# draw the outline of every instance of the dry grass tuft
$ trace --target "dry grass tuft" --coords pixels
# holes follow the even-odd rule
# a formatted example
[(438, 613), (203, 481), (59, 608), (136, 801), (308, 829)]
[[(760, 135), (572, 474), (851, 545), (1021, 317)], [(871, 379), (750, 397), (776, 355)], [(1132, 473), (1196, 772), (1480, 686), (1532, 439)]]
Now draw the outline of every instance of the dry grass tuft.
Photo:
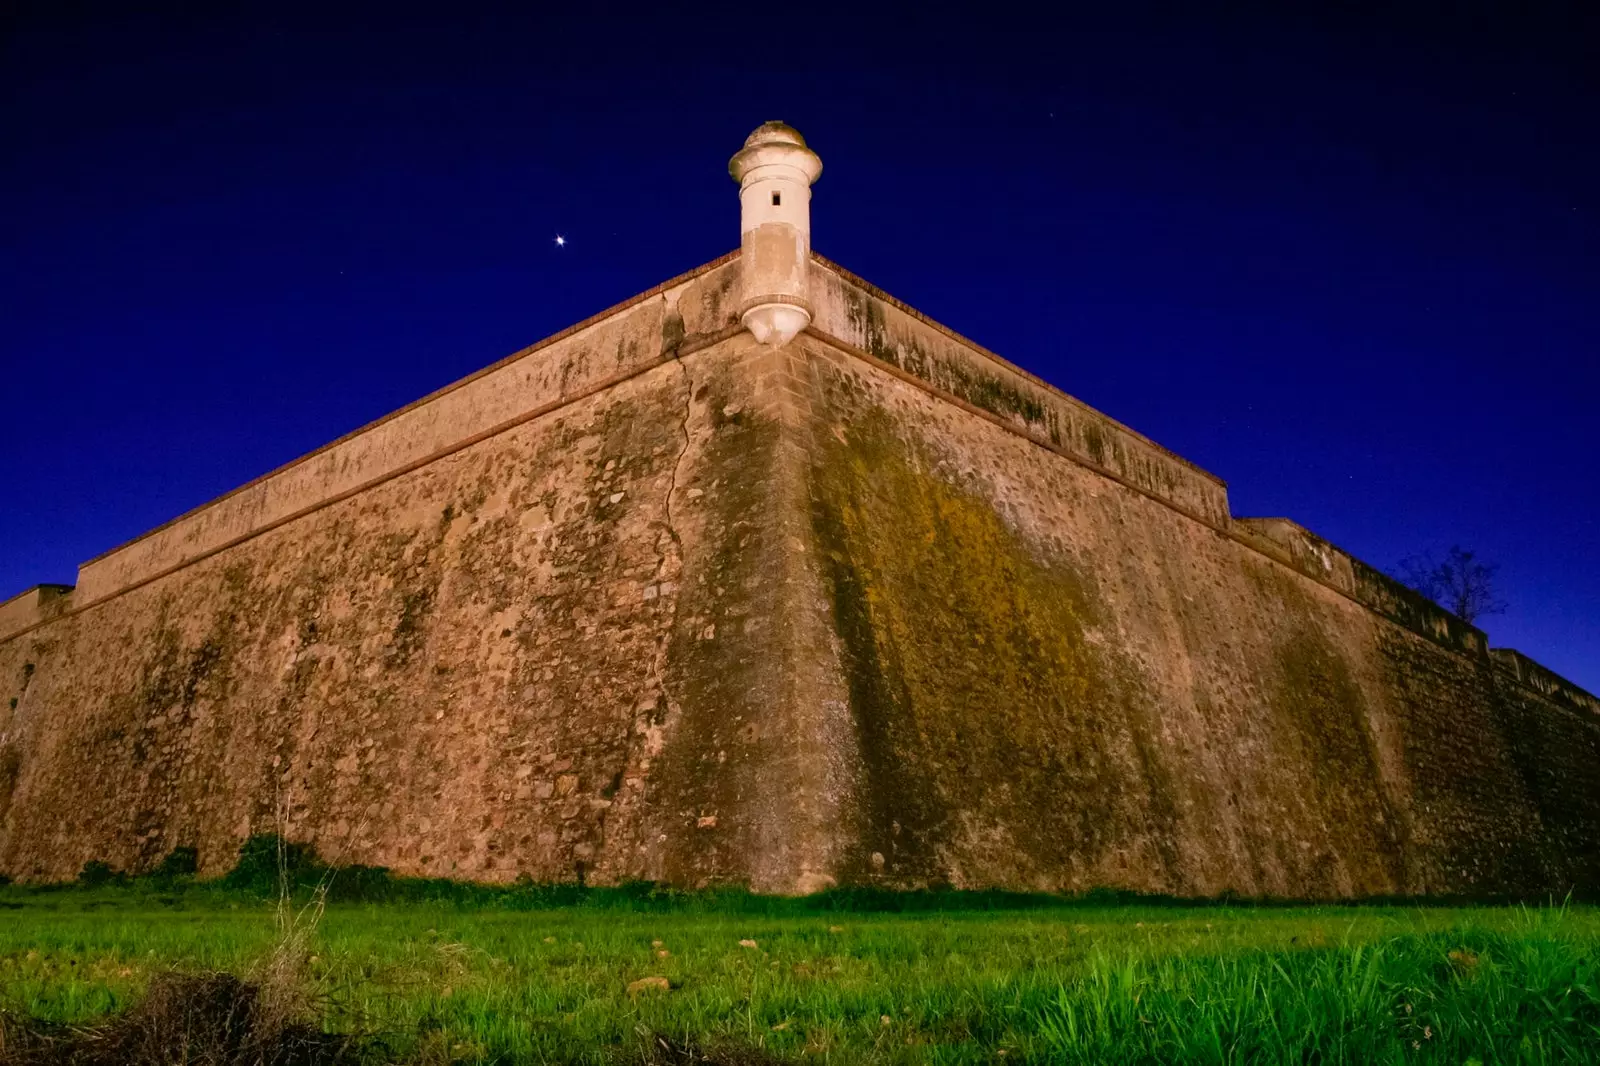
[(284, 1017), (258, 984), (224, 973), (193, 975), (166, 974), (153, 982), (143, 1001), (103, 1025), (87, 1028), (45, 1027), (0, 1015), (0, 1066), (317, 1066), (356, 1063), (356, 1049), (342, 1038), (323, 1033), (319, 1027)]
[(254, 968), (253, 985), (259, 990), (259, 1007), (264, 1024), (277, 1027), (289, 1026), (316, 1015), (319, 997), (310, 970), (311, 948), (316, 931), (325, 913), (328, 884), (326, 879), (317, 885), (309, 901), (297, 909), (293, 903), (285, 866), (280, 862), (280, 889), (275, 914), (278, 935), (272, 951)]
[(0, 1066), (333, 1066), (360, 1062), (366, 1047), (351, 1038), (325, 1033), (317, 1023), (322, 998), (310, 971), (312, 941), (325, 912), (332, 870), (327, 871), (303, 906), (295, 907), (285, 842), (279, 834), (277, 860), (279, 888), (276, 910), (277, 936), (273, 948), (245, 979), (228, 973), (158, 975), (140, 1003), (101, 1025), (81, 1028), (46, 1026), (0, 1012)]

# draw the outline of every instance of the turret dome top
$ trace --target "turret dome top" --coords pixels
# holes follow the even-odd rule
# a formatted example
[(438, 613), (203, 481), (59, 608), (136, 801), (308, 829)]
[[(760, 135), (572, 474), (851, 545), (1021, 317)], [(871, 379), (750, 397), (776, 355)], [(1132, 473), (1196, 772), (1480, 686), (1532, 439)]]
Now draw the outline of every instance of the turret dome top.
[(750, 148), (760, 145), (786, 143), (806, 147), (805, 138), (796, 129), (781, 121), (766, 121), (748, 136), (743, 147)]
[(808, 185), (817, 179), (822, 169), (821, 159), (807, 147), (804, 137), (794, 128), (780, 121), (768, 121), (759, 126), (749, 135), (740, 151), (734, 155), (729, 164), (730, 175), (742, 184), (753, 173), (764, 168), (775, 166), (792, 168), (794, 177)]

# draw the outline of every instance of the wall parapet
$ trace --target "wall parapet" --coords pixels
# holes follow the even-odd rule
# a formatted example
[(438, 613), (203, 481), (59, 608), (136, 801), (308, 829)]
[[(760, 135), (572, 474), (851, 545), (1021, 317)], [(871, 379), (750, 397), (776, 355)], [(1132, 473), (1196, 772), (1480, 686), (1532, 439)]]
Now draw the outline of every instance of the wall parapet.
[(0, 603), (0, 640), (57, 616), (68, 608), (74, 587), (70, 585), (45, 583), (34, 586)]
[(1489, 649), (1486, 634), (1409, 587), (1358, 559), (1351, 557), (1357, 584), (1356, 599), (1391, 620), (1438, 643), (1478, 657), (1486, 655)]
[(1600, 699), (1514, 649), (1488, 648), (1486, 633), (1422, 595), (1287, 518), (1235, 518), (1232, 531), (1240, 540), (1303, 573), (1340, 591), (1390, 621), (1449, 649), (1491, 662), (1497, 673), (1567, 708), (1600, 717)]
[[(1291, 520), (1277, 517), (1235, 518), (1230, 513), (1225, 482), (1147, 438), (925, 316), (814, 252), (810, 291), (815, 313), (812, 329), (828, 339), (1004, 423), (1024, 435), (1163, 502), (1362, 605), (1386, 619), (1438, 645), (1484, 662), (1490, 653), (1486, 634), (1426, 597)], [(1589, 709), (1593, 697), (1522, 656), (1528, 664), (1527, 676), (1544, 679), (1533, 687), (1542, 692), (1577, 693), (1566, 702)]]
[(925, 316), (835, 264), (813, 253), (810, 289), (815, 329), (967, 403), (1014, 425), (1029, 435), (1222, 530), (1230, 522), (1226, 482), (1115, 420)]
[(1354, 599), (1357, 595), (1357, 585), (1353, 560), (1349, 554), (1290, 519), (1278, 517), (1234, 518), (1233, 529), (1245, 542), (1302, 572), (1332, 586)]
[(1233, 519), (1233, 532), (1239, 539), (1302, 573), (1341, 592), (1389, 620), (1443, 646), (1479, 659), (1489, 652), (1486, 634), (1437, 604), (1290, 519), (1278, 517)]
[(1489, 656), (1497, 672), (1538, 693), (1547, 699), (1573, 710), (1600, 717), (1600, 698), (1588, 692), (1514, 649), (1496, 648), (1490, 650)]
[(692, 339), (710, 336), (734, 322), (737, 251), (673, 279), (503, 359), (176, 518), (81, 565), (75, 606), (85, 606), (194, 561), (227, 545), (371, 485), (375, 481), (426, 462), (529, 413), (556, 408), (609, 381), (651, 368)]

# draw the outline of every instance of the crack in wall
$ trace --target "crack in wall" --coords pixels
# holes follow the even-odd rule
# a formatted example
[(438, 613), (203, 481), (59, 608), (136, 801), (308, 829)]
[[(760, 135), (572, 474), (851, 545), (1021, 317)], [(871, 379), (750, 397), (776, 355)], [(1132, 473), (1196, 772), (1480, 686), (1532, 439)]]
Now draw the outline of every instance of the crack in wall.
[[(672, 499), (677, 487), (678, 476), (691, 443), (689, 424), (691, 420), (694, 392), (694, 381), (688, 370), (687, 366), (674, 350), (673, 358), (681, 373), (685, 386), (685, 401), (680, 427), (683, 443), (676, 457), (671, 471), (664, 505), (663, 526), (674, 547), (681, 568), (682, 542), (673, 522), (672, 511)], [(658, 579), (667, 560), (668, 553), (662, 551), (658, 562), (657, 575)]]
[[(597, 821), (597, 867), (614, 866), (614, 857), (606, 855), (608, 818), (615, 806), (637, 796), (626, 796), (630, 781), (629, 772), (639, 764), (641, 743), (653, 758), (651, 730), (662, 726), (676, 709), (666, 684), (666, 662), (678, 621), (683, 563), (682, 540), (673, 519), (673, 502), (684, 463), (692, 444), (691, 425), (696, 384), (680, 352), (681, 340), (670, 341), (666, 352), (677, 366), (684, 385), (684, 398), (679, 426), (682, 442), (670, 469), (661, 520), (653, 524), (666, 536), (656, 536), (657, 564), (650, 582), (657, 590), (658, 602), (666, 598), (669, 582), (672, 590), (665, 626), (657, 636), (648, 675), (646, 696), (635, 705), (621, 770), (618, 775), (612, 806), (600, 810)], [(584, 879), (581, 859), (578, 864), (579, 881)], [(642, 790), (643, 775), (636, 778)]]
[[(653, 581), (665, 596), (663, 576), (670, 558), (676, 563), (673, 578), (682, 578), (682, 540), (673, 521), (672, 505), (683, 463), (691, 445), (690, 425), (694, 398), (694, 381), (675, 347), (671, 355), (680, 371), (685, 387), (685, 396), (680, 428), (683, 440), (670, 472), (664, 504), (662, 524), (672, 550), (661, 549), (658, 537), (658, 562)], [(680, 599), (680, 583), (674, 579), (672, 603), (669, 613), (669, 624), (657, 641), (657, 652), (652, 663), (652, 688), (671, 706), (665, 684), (665, 662), (672, 635), (675, 630)]]

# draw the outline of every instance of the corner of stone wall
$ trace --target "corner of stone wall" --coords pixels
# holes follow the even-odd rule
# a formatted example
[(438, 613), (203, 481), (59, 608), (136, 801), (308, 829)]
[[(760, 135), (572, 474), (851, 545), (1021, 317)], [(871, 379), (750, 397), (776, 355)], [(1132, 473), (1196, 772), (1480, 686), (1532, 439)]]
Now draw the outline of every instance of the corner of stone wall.
[(643, 875), (687, 886), (738, 882), (763, 893), (809, 893), (833, 885), (840, 796), (832, 770), (838, 739), (826, 694), (830, 681), (825, 618), (817, 619), (820, 594), (808, 562), (805, 449), (802, 431), (806, 353), (797, 344), (765, 349), (742, 331), (682, 360), (691, 395), (685, 423), (687, 445), (677, 480), (673, 513), (683, 552), (677, 621), (665, 675), (668, 709), (659, 759), (654, 760), (649, 839), (660, 841), (658, 857)]
[(788, 891), (806, 894), (835, 886), (853, 840), (846, 810), (853, 798), (854, 738), (848, 691), (840, 664), (830, 605), (811, 534), (810, 463), (812, 450), (811, 365), (819, 346), (803, 336), (782, 347), (759, 349), (749, 358), (761, 409), (780, 426), (772, 486), (777, 528), (780, 583), (775, 595), (783, 629), (781, 675), (793, 722), (797, 778), (794, 799), (798, 825), (805, 826)]

